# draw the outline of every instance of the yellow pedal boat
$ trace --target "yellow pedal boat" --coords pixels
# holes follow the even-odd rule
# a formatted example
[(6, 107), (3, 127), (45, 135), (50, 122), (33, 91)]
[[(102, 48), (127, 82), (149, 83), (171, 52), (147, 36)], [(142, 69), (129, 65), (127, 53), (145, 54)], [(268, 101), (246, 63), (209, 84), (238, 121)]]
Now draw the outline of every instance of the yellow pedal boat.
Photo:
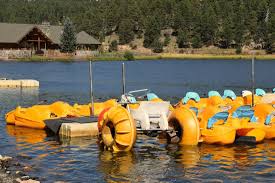
[(49, 105), (35, 105), (31, 107), (27, 108), (18, 107), (14, 110), (13, 110), (6, 114), (6, 120), (7, 124), (13, 124), (11, 125), (26, 127), (40, 129), (44, 129), (45, 125), (44, 120), (51, 119), (55, 119), (63, 117), (73, 116), (77, 116), (79, 115), (77, 111), (71, 106), (67, 103), (59, 101)]
[[(263, 131), (264, 124), (260, 123), (258, 120), (253, 108), (252, 109), (250, 105), (243, 105), (245, 106), (241, 106), (231, 114), (230, 119), (228, 125), (230, 125), (233, 127), (237, 130), (237, 136), (250, 136), (255, 137), (257, 143), (263, 141), (265, 137), (266, 134), (264, 130)], [(236, 120), (237, 118), (238, 120), (238, 121)], [(234, 122), (234, 123), (231, 122), (235, 121)]]
[(210, 144), (214, 144), (225, 145), (234, 143), (236, 134), (236, 130), (235, 128), (230, 126), (231, 125), (225, 125), (228, 121), (229, 112), (222, 112), (216, 107), (210, 106), (212, 107), (208, 107), (202, 112), (200, 120), (201, 135), (204, 143)]
[(275, 139), (275, 107), (274, 109), (273, 105), (267, 104), (259, 104), (254, 107), (255, 115), (259, 119), (256, 121), (261, 124), (262, 130), (264, 130), (266, 134), (265, 135), (265, 139)]
[[(109, 100), (108, 100), (104, 102), (94, 103), (94, 115), (98, 116), (104, 109), (114, 107), (120, 105), (118, 104), (116, 99), (111, 99)], [(80, 115), (85, 116), (90, 116), (91, 114), (91, 110), (92, 106), (91, 103), (82, 105), (80, 105), (76, 103), (76, 104), (73, 105), (73, 108), (76, 109), (76, 110)]]

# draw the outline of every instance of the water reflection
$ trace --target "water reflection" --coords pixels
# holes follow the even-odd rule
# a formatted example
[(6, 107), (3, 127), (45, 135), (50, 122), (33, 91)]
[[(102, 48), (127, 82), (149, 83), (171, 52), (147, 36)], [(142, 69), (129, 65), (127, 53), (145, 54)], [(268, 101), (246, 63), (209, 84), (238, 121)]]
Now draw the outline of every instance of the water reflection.
[(59, 138), (57, 138), (57, 142), (58, 140), (62, 146), (75, 146), (79, 149), (82, 149), (87, 148), (91, 145), (93, 144), (97, 144), (97, 137), (76, 137), (72, 138), (67, 136), (59, 136)]
[(179, 163), (183, 165), (183, 168), (192, 168), (198, 165), (198, 163), (200, 160), (200, 154), (199, 147), (197, 146), (182, 146), (175, 144), (169, 144), (166, 149), (170, 155), (174, 156), (175, 160), (175, 162)]
[(45, 131), (45, 130), (32, 129), (28, 128), (20, 127), (12, 125), (6, 125), (6, 130), (7, 134), (15, 138), (17, 143), (28, 143), (33, 144), (37, 143), (44, 142), (47, 135)]
[(0, 100), (2, 104), (7, 104), (5, 105), (1, 105), (0, 108), (2, 110), (10, 110), (14, 108), (19, 105), (21, 105), (26, 106), (31, 104), (31, 105), (35, 104), (39, 102), (39, 89), (37, 88), (0, 88)]
[(136, 164), (136, 160), (135, 153), (131, 152), (112, 153), (112, 152), (105, 151), (101, 151), (100, 153), (99, 151), (99, 160), (98, 169), (99, 171), (104, 173), (104, 179), (107, 181), (130, 181), (128, 176), (130, 172), (134, 171), (133, 170), (134, 165)]

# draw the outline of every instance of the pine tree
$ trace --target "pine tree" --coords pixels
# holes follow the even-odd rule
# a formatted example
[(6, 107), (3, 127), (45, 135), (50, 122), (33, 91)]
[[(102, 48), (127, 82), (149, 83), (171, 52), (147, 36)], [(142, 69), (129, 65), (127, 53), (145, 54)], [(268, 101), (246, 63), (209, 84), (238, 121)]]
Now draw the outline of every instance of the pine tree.
[(201, 48), (202, 46), (201, 36), (197, 34), (195, 34), (192, 39), (192, 47), (195, 48)]
[(180, 30), (179, 31), (177, 37), (177, 43), (179, 48), (187, 48), (189, 47), (189, 43), (188, 32), (186, 30), (182, 29)]
[(144, 47), (149, 48), (151, 48), (155, 40), (158, 40), (160, 36), (160, 25), (157, 18), (155, 17), (157, 16), (152, 16), (154, 17), (149, 18), (148, 22), (146, 23), (146, 27), (144, 37)]
[(123, 44), (127, 44), (131, 42), (134, 39), (133, 24), (131, 20), (127, 18), (123, 19), (119, 25), (118, 31), (119, 39), (119, 43), (123, 45)]
[(275, 2), (271, 2), (270, 6), (270, 10), (269, 8), (266, 19), (267, 23), (267, 35), (265, 43), (265, 48), (267, 53), (270, 54), (271, 54), (275, 52)]
[(61, 36), (61, 52), (68, 53), (73, 53), (76, 49), (76, 36), (75, 29), (73, 24), (69, 18), (66, 18), (64, 23), (64, 27), (63, 32)]

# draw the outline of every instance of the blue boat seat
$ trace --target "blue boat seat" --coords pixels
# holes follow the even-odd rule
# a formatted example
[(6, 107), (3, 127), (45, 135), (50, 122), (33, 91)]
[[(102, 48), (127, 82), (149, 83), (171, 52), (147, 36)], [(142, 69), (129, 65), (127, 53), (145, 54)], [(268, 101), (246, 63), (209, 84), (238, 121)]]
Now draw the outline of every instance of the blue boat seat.
[(150, 101), (154, 99), (160, 98), (154, 93), (147, 93), (146, 97), (147, 95), (147, 100)]
[(235, 118), (249, 118), (250, 122), (257, 122), (257, 119), (255, 115), (254, 116), (254, 111), (251, 107), (250, 105), (245, 105), (240, 107), (235, 111), (233, 112), (232, 117)]
[(182, 103), (185, 104), (190, 100), (195, 100), (193, 101), (199, 102), (200, 100), (199, 94), (195, 92), (187, 92), (186, 96), (182, 99)]
[(129, 96), (128, 94), (127, 99), (130, 103), (137, 103), (137, 101), (135, 97), (133, 96)]
[(266, 93), (263, 89), (259, 88), (257, 88), (256, 91), (256, 95), (258, 96), (262, 96), (266, 94)]
[(275, 113), (273, 112), (271, 113), (266, 117), (264, 125), (265, 124), (266, 125), (270, 125), (271, 124), (271, 120), (275, 117)]
[(194, 112), (197, 117), (198, 114), (198, 108), (194, 107), (190, 107), (189, 109), (190, 109)]
[(208, 92), (208, 97), (217, 96), (221, 97), (220, 93), (217, 91), (212, 91), (214, 90)]
[(236, 93), (235, 95), (234, 91), (230, 90), (224, 90), (224, 93), (223, 98), (229, 98), (233, 100), (237, 99), (236, 98)]
[(218, 112), (220, 113), (216, 113), (213, 117), (209, 118), (207, 125), (207, 128), (210, 129), (211, 129), (216, 122), (220, 120), (223, 120), (225, 124), (226, 120), (227, 121), (229, 114), (228, 112)]

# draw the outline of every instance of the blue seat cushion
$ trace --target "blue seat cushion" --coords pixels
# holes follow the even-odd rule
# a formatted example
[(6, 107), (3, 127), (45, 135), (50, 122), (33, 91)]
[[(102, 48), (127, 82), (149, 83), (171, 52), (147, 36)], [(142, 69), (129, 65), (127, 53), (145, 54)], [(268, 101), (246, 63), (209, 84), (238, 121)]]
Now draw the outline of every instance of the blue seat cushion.
[(199, 102), (200, 100), (199, 94), (195, 92), (187, 92), (186, 96), (182, 99), (182, 103), (185, 104), (190, 100), (195, 100), (193, 101)]
[(239, 107), (236, 111), (233, 112), (232, 117), (237, 118), (249, 118), (250, 122), (256, 122), (257, 120), (256, 116), (254, 115), (254, 111), (251, 107), (250, 105), (247, 105)]
[(257, 88), (256, 91), (256, 95), (258, 96), (262, 96), (266, 94), (266, 93), (263, 89)]
[(147, 100), (150, 101), (154, 99), (159, 98), (155, 93), (147, 93)]
[(194, 107), (190, 107), (190, 109), (194, 112), (197, 117), (198, 114), (198, 108)]
[(233, 100), (237, 99), (236, 98), (236, 94), (231, 90), (224, 90), (224, 93), (223, 98), (231, 98)]
[(225, 124), (226, 120), (227, 121), (229, 114), (228, 112), (218, 112), (220, 113), (216, 113), (213, 117), (209, 118), (207, 125), (208, 130), (209, 129), (212, 128), (215, 123), (220, 120), (223, 120)]
[(208, 97), (216, 96), (220, 96), (221, 97), (220, 93), (217, 91), (212, 91), (214, 90), (208, 92)]

